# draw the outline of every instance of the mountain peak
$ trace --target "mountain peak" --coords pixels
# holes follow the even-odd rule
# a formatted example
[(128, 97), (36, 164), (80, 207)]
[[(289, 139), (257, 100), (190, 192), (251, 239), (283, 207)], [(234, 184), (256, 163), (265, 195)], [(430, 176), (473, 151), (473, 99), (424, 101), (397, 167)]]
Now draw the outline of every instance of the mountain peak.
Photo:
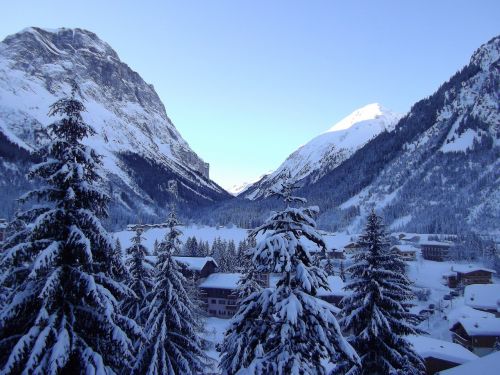
[(496, 36), (475, 51), (471, 58), (471, 63), (480, 67), (485, 70), (500, 59), (500, 36)]
[(396, 119), (401, 116), (385, 108), (378, 103), (372, 103), (358, 109), (340, 121), (330, 128), (327, 132), (333, 132), (348, 129), (354, 125), (361, 122), (371, 120), (378, 118), (382, 116), (387, 117), (388, 121), (392, 123)]

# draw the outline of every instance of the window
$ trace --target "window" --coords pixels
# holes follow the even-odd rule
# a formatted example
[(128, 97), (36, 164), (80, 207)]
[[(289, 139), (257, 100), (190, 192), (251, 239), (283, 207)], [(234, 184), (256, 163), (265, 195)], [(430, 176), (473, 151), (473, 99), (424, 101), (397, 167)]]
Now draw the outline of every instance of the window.
[(220, 299), (219, 302), (219, 304), (224, 305), (226, 304), (226, 300)]
[(218, 303), (217, 302), (217, 300), (213, 299), (212, 298), (210, 302), (214, 304)]

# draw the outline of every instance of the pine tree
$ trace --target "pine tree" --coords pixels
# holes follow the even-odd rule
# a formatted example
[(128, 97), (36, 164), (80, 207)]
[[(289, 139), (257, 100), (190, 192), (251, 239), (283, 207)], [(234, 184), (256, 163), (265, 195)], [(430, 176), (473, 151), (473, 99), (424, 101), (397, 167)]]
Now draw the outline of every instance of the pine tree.
[(340, 266), (339, 275), (342, 280), (343, 281), (345, 282), (346, 280), (345, 269), (343, 260), (340, 261)]
[(111, 259), (111, 264), (110, 271), (113, 276), (116, 280), (123, 281), (127, 281), (129, 277), (128, 271), (126, 267), (124, 262), (121, 243), (117, 237), (114, 245), (112, 254)]
[(126, 262), (128, 269), (128, 287), (136, 294), (125, 300), (122, 306), (122, 311), (129, 317), (141, 325), (144, 324), (146, 317), (144, 312), (144, 308), (148, 303), (147, 299), (148, 293), (152, 290), (154, 283), (153, 277), (154, 263), (148, 257), (148, 252), (146, 248), (142, 243), (143, 238), (142, 235), (143, 230), (137, 226), (135, 235), (132, 239), (132, 245), (126, 251), (129, 257)]
[(194, 307), (190, 300), (184, 287), (186, 281), (172, 256), (174, 252), (178, 251), (180, 244), (179, 237), (181, 233), (177, 227), (179, 224), (173, 211), (167, 221), (169, 229), (164, 240), (159, 243), (158, 250), (158, 258), (155, 274), (155, 282), (150, 302), (147, 307), (147, 321), (145, 327), (147, 338), (146, 342), (142, 345), (135, 368), (133, 373), (152, 375), (175, 374), (202, 374), (208, 364), (208, 360), (201, 347), (201, 341), (196, 332), (197, 326), (193, 311)]
[(18, 219), (27, 222), (26, 227), (13, 236), (17, 244), (6, 249), (2, 257), (0, 268), (9, 274), (8, 278), (12, 290), (0, 314), (0, 366), (2, 374), (37, 373), (52, 374), (109, 373), (125, 371), (133, 356), (131, 337), (141, 332), (136, 323), (120, 314), (118, 303), (128, 293), (128, 289), (112, 277), (109, 266), (113, 249), (111, 239), (98, 218), (107, 216), (107, 195), (100, 187), (100, 158), (93, 149), (82, 144), (83, 139), (94, 134), (93, 129), (83, 121), (81, 114), (85, 109), (81, 101), (75, 98), (77, 88), (75, 84), (71, 96), (57, 101), (50, 108), (49, 115), (61, 117), (46, 128), (52, 140), (39, 151), (41, 162), (30, 169), (29, 177), (42, 182), (44, 186), (27, 194), (20, 200), (25, 203), (35, 198), (39, 203), (17, 215)]
[(349, 340), (361, 358), (361, 366), (344, 363), (340, 368), (350, 374), (420, 374), (425, 373), (425, 367), (421, 359), (414, 351), (410, 343), (404, 337), (408, 335), (422, 333), (416, 326), (420, 319), (408, 311), (409, 302), (414, 296), (410, 286), (410, 282), (404, 273), (404, 263), (397, 254), (389, 250), (389, 246), (381, 219), (372, 211), (369, 216), (364, 232), (358, 241), (358, 245), (363, 249), (355, 255), (355, 263), (347, 269), (351, 272), (351, 281), (346, 285), (345, 290), (351, 290), (352, 294), (344, 298), (341, 324), (344, 330), (351, 333)]
[(324, 374), (325, 370), (321, 361), (358, 360), (355, 352), (343, 337), (334, 315), (334, 307), (315, 296), (319, 288), (329, 289), (327, 278), (322, 270), (312, 265), (312, 258), (308, 250), (309, 244), (307, 240), (321, 248), (325, 248), (324, 241), (315, 228), (315, 223), (312, 216), (317, 214), (318, 207), (290, 208), (289, 204), (296, 201), (305, 202), (303, 198), (292, 197), (293, 185), (285, 181), (282, 191), (275, 193), (282, 197), (287, 205), (285, 210), (273, 213), (266, 223), (254, 230), (253, 235), (262, 234), (262, 239), (251, 253), (256, 272), (273, 273), (281, 274), (275, 288), (264, 288), (243, 300), (237, 313), (233, 318), (224, 345), (225, 350), (222, 355), (221, 368), (224, 374), (233, 374), (244, 369), (260, 374)]

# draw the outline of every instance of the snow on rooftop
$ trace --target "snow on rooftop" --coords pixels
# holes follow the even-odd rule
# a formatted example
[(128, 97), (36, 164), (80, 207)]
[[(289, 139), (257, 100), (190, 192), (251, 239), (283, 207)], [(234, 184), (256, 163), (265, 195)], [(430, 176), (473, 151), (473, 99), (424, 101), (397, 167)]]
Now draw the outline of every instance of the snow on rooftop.
[(430, 358), (430, 357), (447, 361), (459, 364), (462, 364), (476, 359), (479, 357), (462, 346), (458, 344), (433, 338), (426, 336), (417, 336), (413, 335), (406, 338), (413, 346), (417, 354), (424, 358)]
[(473, 284), (465, 287), (464, 296), (465, 300), (465, 304), (473, 308), (481, 309), (494, 310), (498, 310), (500, 307), (500, 284)]
[(476, 374), (487, 375), (497, 375), (499, 370), (498, 366), (500, 363), (500, 352), (495, 352), (485, 356), (468, 362), (459, 366), (446, 370), (440, 372), (439, 375), (472, 375)]
[(462, 318), (458, 320), (458, 323), (462, 325), (469, 336), (500, 336), (500, 318)]
[(178, 262), (182, 263), (187, 266), (188, 269), (192, 271), (201, 271), (205, 265), (209, 262), (213, 262), (218, 266), (214, 259), (211, 257), (191, 257), (175, 256), (174, 259)]
[(461, 265), (453, 265), (451, 270), (456, 272), (463, 273), (468, 273), (478, 271), (484, 271), (493, 273), (497, 273), (494, 270), (482, 267), (481, 266), (465, 265), (459, 264)]
[(495, 318), (495, 315), (491, 313), (477, 310), (469, 306), (461, 306), (454, 309), (447, 314), (447, 318), (449, 322), (449, 328), (451, 328), (463, 318), (475, 318), (473, 319)]
[(213, 273), (207, 277), (204, 281), (200, 283), (199, 288), (210, 288), (229, 289), (233, 290), (238, 288), (238, 281), (241, 279), (242, 275), (241, 273)]
[(404, 244), (400, 245), (395, 245), (391, 247), (394, 248), (401, 250), (399, 251), (414, 251), (416, 252), (420, 250), (416, 247), (412, 245)]

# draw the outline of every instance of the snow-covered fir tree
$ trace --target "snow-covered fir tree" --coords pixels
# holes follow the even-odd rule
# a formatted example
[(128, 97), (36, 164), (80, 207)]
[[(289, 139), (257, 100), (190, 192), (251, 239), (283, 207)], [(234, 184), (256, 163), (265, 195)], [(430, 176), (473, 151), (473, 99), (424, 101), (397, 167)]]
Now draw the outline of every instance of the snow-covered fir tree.
[(148, 252), (146, 248), (142, 243), (143, 239), (142, 235), (143, 231), (140, 227), (136, 227), (135, 235), (132, 239), (132, 245), (126, 249), (128, 257), (126, 262), (128, 273), (128, 285), (135, 294), (135, 296), (131, 296), (124, 301), (122, 305), (122, 311), (129, 317), (133, 319), (138, 323), (143, 325), (146, 318), (144, 308), (148, 303), (147, 296), (152, 289), (154, 284), (153, 275), (154, 277), (154, 262), (148, 256)]
[(111, 273), (115, 279), (120, 281), (127, 282), (129, 275), (127, 268), (126, 268), (122, 251), (121, 241), (117, 238), (114, 245), (112, 254), (110, 262), (111, 266), (110, 269)]
[(5, 249), (0, 266), (11, 288), (11, 292), (0, 314), (0, 373), (5, 374), (67, 374), (92, 373), (107, 374), (125, 372), (133, 358), (131, 338), (141, 332), (140, 327), (120, 313), (119, 302), (128, 292), (127, 288), (113, 278), (109, 268), (113, 247), (111, 239), (98, 218), (107, 216), (108, 197), (99, 185), (101, 159), (92, 148), (82, 144), (83, 139), (94, 134), (93, 129), (81, 119), (84, 106), (76, 97), (77, 87), (74, 86), (71, 96), (59, 100), (50, 107), (49, 115), (59, 117), (47, 130), (51, 140), (39, 152), (41, 162), (30, 169), (29, 177), (40, 182), (43, 186), (23, 196), (22, 201), (28, 203), (34, 198), (38, 203), (18, 215), (17, 220), (25, 221), (26, 227), (11, 237), (11, 245)]
[(305, 200), (292, 195), (295, 185), (285, 182), (281, 191), (275, 193), (281, 196), (287, 205), (285, 210), (273, 213), (266, 223), (254, 230), (253, 235), (262, 234), (262, 239), (251, 252), (253, 263), (257, 272), (270, 273), (277, 273), (281, 275), (275, 287), (262, 289), (243, 300), (237, 313), (232, 320), (224, 346), (226, 350), (222, 355), (221, 368), (224, 374), (246, 373), (259, 374), (325, 374), (324, 362), (351, 361), (357, 364), (358, 358), (353, 349), (343, 336), (334, 314), (336, 308), (315, 296), (319, 288), (329, 289), (326, 273), (312, 264), (312, 258), (308, 249), (312, 242), (320, 249), (325, 248), (323, 238), (317, 231), (313, 217), (320, 210), (316, 207), (292, 208), (290, 203)]
[(169, 216), (167, 223), (169, 229), (163, 241), (158, 244), (158, 259), (156, 265), (154, 287), (147, 308), (147, 321), (145, 325), (147, 340), (142, 346), (133, 373), (150, 375), (177, 374), (202, 374), (207, 367), (209, 361), (201, 347), (201, 341), (197, 333), (197, 327), (192, 304), (185, 289), (186, 281), (172, 255), (179, 249), (180, 244), (179, 237), (181, 233), (177, 227), (179, 223), (173, 211)]
[(363, 235), (358, 239), (358, 244), (361, 249), (355, 256), (354, 264), (347, 269), (351, 274), (351, 280), (344, 288), (353, 292), (342, 300), (343, 305), (341, 324), (344, 330), (351, 333), (349, 341), (356, 350), (361, 359), (361, 366), (344, 363), (340, 366), (342, 372), (350, 375), (361, 374), (403, 374), (408, 375), (425, 373), (425, 367), (421, 359), (414, 351), (410, 343), (404, 337), (408, 335), (423, 333), (415, 326), (419, 321), (418, 317), (408, 311), (409, 301), (414, 297), (410, 282), (404, 273), (404, 263), (396, 253), (390, 251), (382, 220), (373, 210), (369, 215)]
[[(262, 346), (260, 343), (266, 336), (267, 330), (262, 327), (262, 321), (271, 319), (271, 315), (266, 314), (261, 310), (262, 306), (258, 303), (261, 296), (260, 292), (263, 287), (257, 280), (257, 272), (251, 261), (251, 255), (247, 252), (243, 257), (248, 259), (249, 266), (243, 276), (238, 283), (238, 288), (237, 292), (239, 309), (225, 334), (221, 349), (221, 360), (219, 366), (223, 375), (230, 375), (235, 374), (239, 371), (250, 374), (264, 374), (264, 372), (258, 372), (263, 368), (257, 366), (260, 370), (252, 368), (252, 361), (256, 360), (259, 361), (262, 357)], [(269, 289), (263, 293), (269, 292)]]
[(344, 263), (342, 259), (340, 262), (340, 264), (339, 275), (342, 280), (343, 281), (345, 282), (346, 281), (346, 277)]

